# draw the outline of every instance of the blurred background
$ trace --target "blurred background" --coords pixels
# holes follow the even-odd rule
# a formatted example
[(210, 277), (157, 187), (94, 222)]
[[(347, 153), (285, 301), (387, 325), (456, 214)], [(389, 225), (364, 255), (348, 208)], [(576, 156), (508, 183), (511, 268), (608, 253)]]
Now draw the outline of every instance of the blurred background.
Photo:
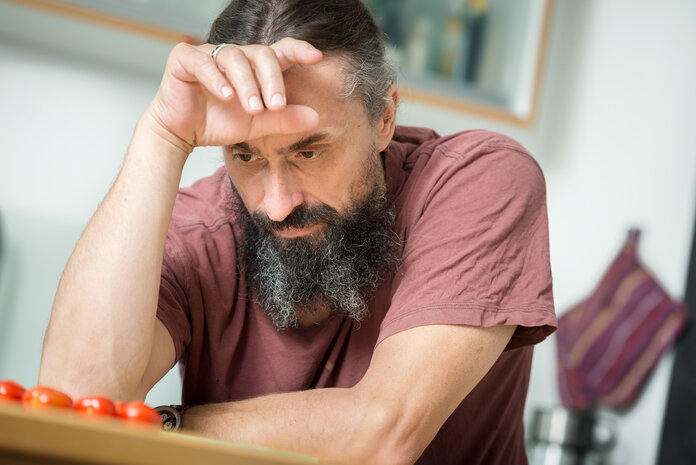
[[(690, 0), (577, 0), (490, 2), (446, 1), (429, 6), (432, 18), (419, 9), (419, 2), (369, 1), (388, 34), (390, 55), (402, 65), (403, 96), (398, 115), (400, 124), (432, 127), (442, 134), (480, 127), (508, 134), (526, 146), (540, 164), (546, 176), (555, 300), (559, 316), (591, 292), (622, 245), (628, 228), (641, 227), (640, 257), (674, 299), (684, 299), (696, 208), (696, 4)], [(177, 40), (195, 41), (205, 35), (209, 22), (221, 9), (225, 1), (17, 1), (0, 0), (0, 329), (0, 379), (13, 379), (29, 387), (36, 382), (42, 341), (59, 276), (81, 232), (118, 173), (134, 124), (156, 91), (169, 50)], [(611, 414), (617, 425), (619, 438), (610, 463), (638, 465), (656, 464), (674, 360), (673, 351), (662, 358), (635, 405), (626, 412)], [(526, 411), (559, 404), (556, 379), (555, 335), (537, 347)], [(205, 148), (191, 156), (181, 179), (184, 186), (222, 166), (219, 149)], [(180, 382), (173, 370), (150, 394), (149, 404), (178, 403)], [(499, 18), (495, 10), (514, 14)]]

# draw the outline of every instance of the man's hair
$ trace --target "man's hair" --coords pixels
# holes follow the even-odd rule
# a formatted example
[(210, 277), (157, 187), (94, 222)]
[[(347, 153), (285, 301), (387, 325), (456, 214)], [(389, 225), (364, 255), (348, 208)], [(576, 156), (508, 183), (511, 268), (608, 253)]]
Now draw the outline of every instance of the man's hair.
[(388, 99), (387, 94), (389, 87), (396, 79), (395, 69), (386, 58), (382, 32), (375, 22), (368, 8), (359, 0), (233, 0), (212, 24), (208, 40), (212, 44), (231, 43), (239, 45), (261, 44), (270, 45), (285, 37), (307, 41), (322, 52), (337, 55), (342, 61), (346, 78), (345, 87), (345, 97), (357, 94), (361, 97), (370, 120), (374, 121), (382, 115)]

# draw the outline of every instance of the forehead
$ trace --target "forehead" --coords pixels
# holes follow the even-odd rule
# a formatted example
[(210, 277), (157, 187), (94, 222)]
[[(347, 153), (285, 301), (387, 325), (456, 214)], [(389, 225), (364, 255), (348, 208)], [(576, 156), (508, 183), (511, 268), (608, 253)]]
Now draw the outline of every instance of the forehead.
[(284, 77), (288, 103), (306, 105), (314, 109), (320, 116), (320, 125), (331, 122), (343, 121), (347, 118), (358, 118), (367, 117), (362, 101), (354, 96), (346, 96), (346, 75), (340, 59), (335, 56), (328, 55), (320, 62), (311, 66), (297, 65), (284, 72)]
[(296, 65), (285, 71), (283, 75), (288, 104), (305, 105), (315, 110), (319, 117), (319, 126), (306, 133), (291, 134), (287, 135), (273, 134), (258, 139), (246, 141), (250, 146), (273, 151), (283, 147), (287, 147), (308, 136), (319, 133), (327, 135), (335, 143), (354, 143), (367, 139), (357, 131), (369, 130), (367, 113), (361, 99), (345, 95), (345, 74), (340, 59), (326, 54), (322, 61), (314, 65)]

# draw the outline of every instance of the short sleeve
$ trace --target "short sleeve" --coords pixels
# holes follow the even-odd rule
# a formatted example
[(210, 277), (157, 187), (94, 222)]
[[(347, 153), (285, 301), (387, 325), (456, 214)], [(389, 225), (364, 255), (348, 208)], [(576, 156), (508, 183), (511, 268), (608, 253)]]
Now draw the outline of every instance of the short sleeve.
[(395, 333), (418, 326), (433, 324), (462, 324), (488, 327), (498, 325), (518, 325), (517, 330), (505, 350), (540, 342), (553, 332), (557, 324), (553, 304), (544, 177), (536, 162), (518, 145), (511, 141), (489, 142), (474, 154), (459, 152), (456, 139), (435, 150), (416, 181), (419, 185), (409, 197), (402, 209), (407, 222), (405, 226), (403, 262), (393, 283), (391, 306), (381, 326), (378, 342)]
[(190, 310), (186, 290), (188, 268), (188, 261), (186, 252), (174, 229), (171, 226), (167, 236), (163, 260), (157, 312), (157, 318), (162, 322), (169, 332), (174, 343), (176, 354), (176, 361), (180, 360), (191, 340)]

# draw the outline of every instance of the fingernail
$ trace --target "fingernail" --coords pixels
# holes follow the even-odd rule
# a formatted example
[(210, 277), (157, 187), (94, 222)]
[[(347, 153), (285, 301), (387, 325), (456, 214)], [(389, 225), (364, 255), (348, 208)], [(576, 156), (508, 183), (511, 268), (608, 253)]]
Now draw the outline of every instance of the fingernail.
[(249, 106), (251, 110), (257, 110), (262, 109), (262, 107), (260, 99), (256, 96), (253, 96), (249, 98)]
[(277, 93), (272, 96), (271, 101), (271, 105), (275, 107), (277, 107), (285, 105), (285, 99), (281, 94)]
[(232, 95), (233, 91), (231, 87), (227, 86), (224, 86), (221, 91), (224, 98), (226, 98)]

